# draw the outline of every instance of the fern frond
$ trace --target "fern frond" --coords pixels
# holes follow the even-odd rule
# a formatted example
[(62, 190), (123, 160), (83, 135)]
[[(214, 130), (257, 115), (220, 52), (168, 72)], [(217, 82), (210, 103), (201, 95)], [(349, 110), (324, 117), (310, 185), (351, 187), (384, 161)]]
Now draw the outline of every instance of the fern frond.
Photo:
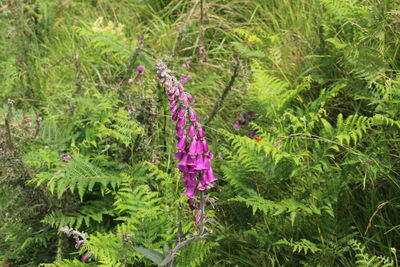
[(93, 222), (100, 223), (102, 222), (105, 215), (114, 216), (115, 212), (112, 208), (111, 202), (106, 199), (102, 200), (91, 201), (85, 202), (85, 205), (81, 207), (75, 212), (65, 213), (59, 210), (52, 211), (52, 212), (46, 215), (42, 222), (46, 223), (58, 229), (66, 225), (74, 228), (79, 229), (83, 224), (87, 227), (93, 225)]
[(393, 260), (388, 257), (371, 255), (365, 252), (365, 246), (356, 240), (349, 240), (349, 244), (353, 250), (356, 254), (356, 265), (359, 267), (389, 267), (394, 266), (394, 264)]
[(284, 239), (282, 239), (278, 241), (273, 244), (280, 245), (285, 245), (289, 246), (293, 248), (293, 252), (297, 252), (300, 253), (302, 252), (307, 255), (308, 252), (310, 252), (314, 254), (322, 250), (314, 243), (306, 239), (301, 239), (300, 241), (296, 241)]
[(30, 182), (38, 186), (46, 182), (51, 193), (56, 192), (59, 199), (65, 191), (69, 189), (72, 193), (76, 189), (82, 202), (85, 192), (91, 192), (96, 184), (100, 185), (100, 190), (103, 194), (108, 185), (115, 188), (119, 185), (121, 178), (98, 167), (85, 159), (74, 156), (70, 161), (63, 164), (61, 169), (54, 173), (46, 172), (39, 173), (36, 178), (32, 179)]

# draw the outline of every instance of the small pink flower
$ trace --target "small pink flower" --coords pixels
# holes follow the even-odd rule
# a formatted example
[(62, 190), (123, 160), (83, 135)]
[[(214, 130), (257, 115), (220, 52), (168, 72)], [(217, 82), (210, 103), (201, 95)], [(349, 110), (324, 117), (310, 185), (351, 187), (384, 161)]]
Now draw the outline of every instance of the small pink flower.
[(67, 154), (63, 154), (60, 156), (62, 160), (69, 160), (73, 157), (72, 156)]
[(144, 35), (139, 35), (139, 37), (137, 37), (141, 40), (144, 40), (145, 36), (144, 38)]
[(193, 78), (192, 77), (192, 75), (185, 75), (181, 78), (181, 82), (184, 83), (186, 83), (188, 80), (189, 79)]
[(239, 122), (244, 122), (245, 120), (243, 116), (242, 115), (238, 115), (240, 116), (237, 116), (236, 120)]
[(139, 74), (143, 73), (145, 69), (144, 66), (140, 65), (138, 66), (136, 67), (138, 68), (136, 68)]
[(88, 253), (86, 253), (82, 256), (81, 261), (84, 262), (88, 259), (89, 254), (88, 256)]
[(240, 129), (241, 127), (238, 123), (234, 123), (236, 124), (233, 124), (233, 128), (236, 130)]

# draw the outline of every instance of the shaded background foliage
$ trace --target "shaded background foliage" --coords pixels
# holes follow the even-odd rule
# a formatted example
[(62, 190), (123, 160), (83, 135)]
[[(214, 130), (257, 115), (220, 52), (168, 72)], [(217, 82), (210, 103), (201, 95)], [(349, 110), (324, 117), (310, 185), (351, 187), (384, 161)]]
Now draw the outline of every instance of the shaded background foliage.
[[(234, 62), (240, 62), (239, 75), (215, 117), (205, 128), (215, 156), (214, 165), (219, 181), (209, 195), (217, 200), (214, 206), (208, 205), (207, 237), (180, 250), (175, 266), (396, 266), (399, 244), (399, 174), (400, 82), (399, 78), (400, 4), (396, 1), (341, 0), (233, 1), (178, 1), (139, 1), (5, 0), (0, 5), (1, 44), (0, 101), (0, 258), (4, 266), (155, 266), (134, 248), (140, 246), (166, 254), (176, 239), (178, 223), (188, 235), (195, 234), (193, 215), (187, 207), (175, 161), (171, 156), (175, 147), (166, 98), (155, 77), (153, 64), (156, 59), (163, 59), (174, 71), (176, 76), (192, 75), (185, 87), (196, 99), (195, 107), (204, 122), (232, 76)], [(89, 241), (76, 250), (72, 239), (58, 232), (59, 228), (67, 225), (88, 234)], [(145, 66), (144, 74), (138, 74), (135, 69), (138, 64)], [(85, 253), (90, 253), (86, 264), (78, 259)], [(64, 154), (72, 155), (70, 160), (59, 158)], [(138, 38), (142, 33), (145, 37), (143, 45)]]

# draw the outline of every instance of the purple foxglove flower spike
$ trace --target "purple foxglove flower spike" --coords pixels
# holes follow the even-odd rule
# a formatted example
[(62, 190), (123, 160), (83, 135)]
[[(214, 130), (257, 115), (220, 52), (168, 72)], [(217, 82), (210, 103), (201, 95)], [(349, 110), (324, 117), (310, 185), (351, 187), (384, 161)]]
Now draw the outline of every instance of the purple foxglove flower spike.
[[(186, 82), (192, 76), (186, 76), (180, 81), (171, 75), (171, 72), (162, 61), (157, 61), (156, 66), (157, 74), (167, 93), (172, 114), (173, 121), (176, 121), (176, 138), (178, 141), (176, 147), (179, 151), (173, 155), (179, 160), (177, 167), (183, 174), (183, 186), (187, 188), (183, 194), (188, 197), (191, 208), (198, 208), (195, 198), (196, 191), (203, 191), (212, 187), (212, 182), (217, 180), (212, 172), (211, 161), (213, 155), (209, 150), (208, 143), (205, 138), (204, 130), (198, 122), (196, 112), (188, 105), (195, 101), (191, 94), (186, 92), (181, 82)], [(186, 123), (186, 111), (188, 115), (190, 123)]]

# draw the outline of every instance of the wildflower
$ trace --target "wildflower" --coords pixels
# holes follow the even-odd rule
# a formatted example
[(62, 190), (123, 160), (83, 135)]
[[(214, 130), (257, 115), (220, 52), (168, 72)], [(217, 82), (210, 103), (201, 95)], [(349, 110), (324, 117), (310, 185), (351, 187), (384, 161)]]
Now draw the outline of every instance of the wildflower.
[(247, 113), (246, 116), (247, 119), (251, 119), (255, 117), (255, 113), (251, 111)]
[(138, 68), (136, 68), (139, 74), (143, 73), (145, 69), (144, 66), (140, 65), (138, 66), (136, 67)]
[(245, 122), (245, 120), (243, 116), (241, 115), (240, 115), (236, 117), (236, 121), (240, 122), (241, 123)]
[(236, 131), (237, 130), (241, 128), (240, 124), (236, 123), (234, 125), (233, 123), (233, 127)]
[(198, 54), (201, 55), (205, 54), (205, 50), (204, 47), (201, 47), (200, 49), (199, 47)]
[(185, 75), (181, 78), (181, 82), (184, 83), (186, 83), (188, 80), (189, 79), (193, 78), (192, 77), (192, 75)]
[(257, 132), (258, 131), (253, 130), (249, 131), (248, 136), (249, 138), (254, 139), (257, 134)]
[(88, 256), (88, 253), (86, 253), (82, 256), (81, 261), (84, 262), (88, 259), (89, 254)]
[(261, 137), (255, 137), (256, 142), (259, 143), (261, 142), (263, 138)]
[(63, 160), (69, 160), (73, 157), (71, 155), (65, 154), (61, 154), (60, 158)]
[(183, 185), (186, 189), (184, 193), (189, 199), (189, 204), (192, 209), (196, 207), (194, 199), (197, 190), (203, 191), (212, 187), (212, 183), (218, 179), (215, 176), (210, 162), (214, 155), (209, 150), (208, 143), (205, 138), (204, 130), (199, 122), (195, 111), (191, 108), (189, 104), (194, 102), (194, 98), (184, 90), (182, 83), (186, 82), (190, 75), (184, 76), (179, 83), (175, 76), (170, 75), (170, 71), (163, 62), (158, 61), (156, 64), (157, 74), (166, 91), (168, 98), (172, 115), (172, 120), (176, 122), (176, 136), (177, 142), (176, 147), (178, 152), (173, 155), (179, 160), (177, 167), (183, 174)]
[(144, 40), (145, 36), (144, 38), (144, 35), (140, 35), (137, 37), (141, 40)]

